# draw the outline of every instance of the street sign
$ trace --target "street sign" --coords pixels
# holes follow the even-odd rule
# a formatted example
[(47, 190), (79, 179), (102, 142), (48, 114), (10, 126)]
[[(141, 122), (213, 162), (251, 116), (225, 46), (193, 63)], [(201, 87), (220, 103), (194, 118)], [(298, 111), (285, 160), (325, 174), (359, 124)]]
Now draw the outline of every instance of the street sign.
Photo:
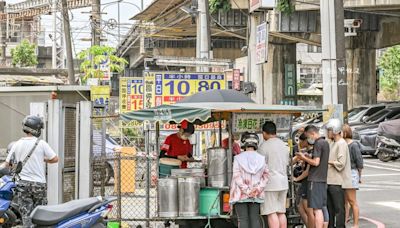
[(110, 81), (111, 77), (110, 62), (109, 56), (105, 56), (107, 57), (106, 60), (102, 61), (99, 65), (100, 72), (101, 70), (103, 74), (103, 77), (100, 79), (103, 81)]
[(262, 10), (272, 9), (276, 7), (276, 0), (250, 0), (250, 12), (252, 12)]
[(91, 96), (91, 101), (95, 101), (93, 102), (97, 105), (103, 105), (107, 106), (109, 102), (110, 96), (110, 86), (92, 86), (90, 90)]
[(256, 43), (256, 63), (258, 64), (262, 64), (268, 61), (268, 26), (267, 22), (265, 22), (257, 26)]
[(232, 83), (232, 87), (235, 91), (236, 90), (240, 91), (241, 88), (240, 83), (240, 70), (238, 69), (234, 69), (233, 72)]
[(184, 97), (192, 95), (196, 93), (212, 89), (225, 89), (226, 85), (225, 76), (223, 73), (192, 73), (170, 72), (145, 72), (144, 85), (144, 107), (149, 108), (165, 104), (173, 104), (183, 99)]
[(296, 69), (294, 64), (285, 64), (285, 88), (284, 93), (285, 91), (285, 96), (291, 97), (295, 97), (297, 95), (296, 86)]
[(120, 100), (120, 112), (123, 113), (135, 110), (139, 110), (143, 108), (143, 78), (135, 77), (121, 77), (120, 80), (120, 94), (119, 92)]

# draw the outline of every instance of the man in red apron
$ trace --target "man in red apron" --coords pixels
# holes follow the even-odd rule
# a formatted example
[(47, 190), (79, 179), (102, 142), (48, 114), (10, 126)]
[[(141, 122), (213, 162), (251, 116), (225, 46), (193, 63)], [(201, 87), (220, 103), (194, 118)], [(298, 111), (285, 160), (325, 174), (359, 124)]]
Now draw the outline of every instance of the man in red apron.
[(192, 146), (189, 140), (190, 136), (194, 133), (195, 129), (193, 124), (185, 120), (180, 125), (178, 133), (175, 133), (168, 136), (165, 141), (161, 148), (160, 158), (173, 158), (178, 159), (182, 161), (181, 168), (187, 168), (187, 162), (193, 162), (194, 160), (192, 153)]

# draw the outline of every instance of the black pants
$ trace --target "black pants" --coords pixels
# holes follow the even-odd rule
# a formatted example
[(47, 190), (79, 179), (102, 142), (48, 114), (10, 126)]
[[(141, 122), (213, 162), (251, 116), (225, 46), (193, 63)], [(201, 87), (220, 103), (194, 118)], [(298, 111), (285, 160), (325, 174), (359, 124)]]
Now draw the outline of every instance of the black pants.
[(235, 209), (238, 219), (238, 228), (261, 228), (260, 203), (252, 203), (248, 202), (250, 203), (238, 203), (234, 204)]
[(328, 185), (328, 191), (327, 204), (329, 215), (329, 228), (345, 228), (345, 200), (344, 191), (340, 185)]

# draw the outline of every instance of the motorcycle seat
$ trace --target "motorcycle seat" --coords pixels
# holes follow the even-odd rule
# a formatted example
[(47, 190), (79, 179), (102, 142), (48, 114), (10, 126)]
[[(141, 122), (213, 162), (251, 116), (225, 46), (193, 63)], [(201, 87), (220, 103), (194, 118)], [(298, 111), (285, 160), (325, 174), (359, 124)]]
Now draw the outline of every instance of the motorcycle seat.
[(77, 200), (74, 200), (69, 202), (57, 205), (37, 206), (31, 214), (33, 224), (43, 226), (48, 226), (55, 225), (68, 218), (70, 218), (78, 214), (89, 210), (97, 204), (101, 203), (102, 201), (95, 197), (90, 198)]

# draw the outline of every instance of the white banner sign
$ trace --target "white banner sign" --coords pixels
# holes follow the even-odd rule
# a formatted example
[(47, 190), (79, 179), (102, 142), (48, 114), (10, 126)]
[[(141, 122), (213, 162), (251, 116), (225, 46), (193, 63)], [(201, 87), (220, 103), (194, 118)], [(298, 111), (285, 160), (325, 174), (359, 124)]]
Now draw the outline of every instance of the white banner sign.
[(256, 45), (256, 62), (257, 64), (261, 64), (267, 62), (268, 58), (268, 24), (265, 22), (257, 26)]
[(290, 130), (291, 121), (291, 115), (285, 114), (274, 114), (254, 113), (233, 113), (233, 131), (238, 133), (249, 132), (261, 132), (263, 124), (267, 121), (273, 121), (276, 125), (278, 131), (286, 131)]

